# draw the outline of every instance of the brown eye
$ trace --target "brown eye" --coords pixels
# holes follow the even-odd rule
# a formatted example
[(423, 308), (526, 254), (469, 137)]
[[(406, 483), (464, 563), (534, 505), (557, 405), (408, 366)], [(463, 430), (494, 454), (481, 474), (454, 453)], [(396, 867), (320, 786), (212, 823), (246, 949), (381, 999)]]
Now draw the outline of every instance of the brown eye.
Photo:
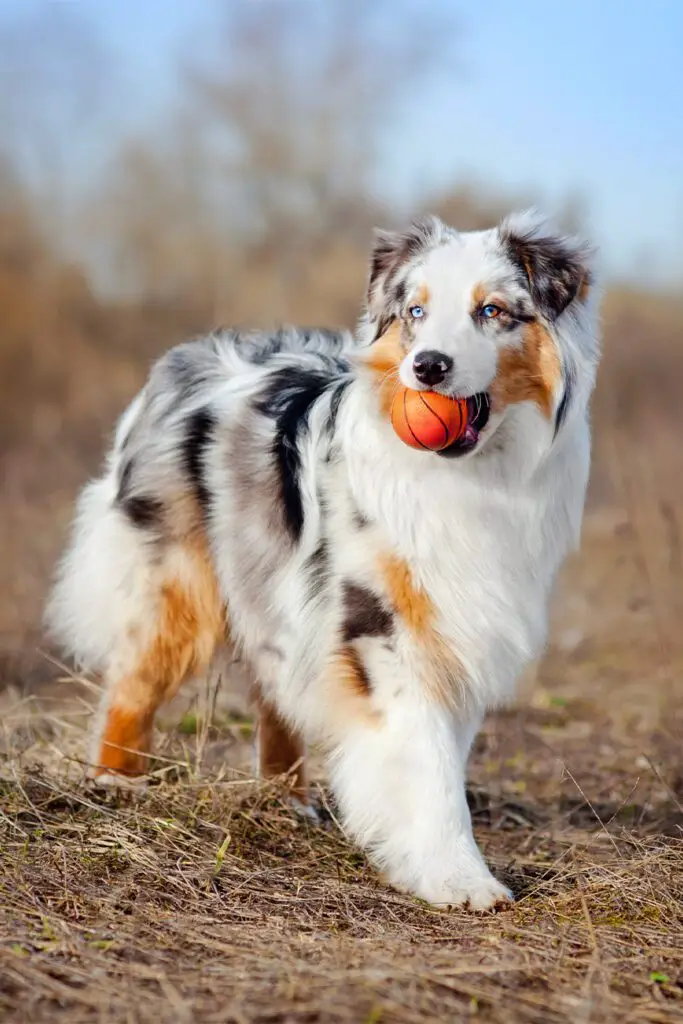
[(484, 319), (490, 320), (495, 318), (504, 313), (504, 310), (500, 307), (494, 304), (488, 304), (480, 309), (480, 316)]

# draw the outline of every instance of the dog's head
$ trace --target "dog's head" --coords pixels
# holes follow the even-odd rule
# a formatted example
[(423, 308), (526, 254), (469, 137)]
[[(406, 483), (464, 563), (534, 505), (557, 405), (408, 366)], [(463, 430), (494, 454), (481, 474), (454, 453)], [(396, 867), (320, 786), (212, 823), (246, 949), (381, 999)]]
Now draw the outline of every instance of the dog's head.
[(471, 423), (464, 437), (442, 454), (465, 455), (482, 451), (504, 422), (514, 429), (514, 422), (534, 418), (539, 436), (551, 442), (575, 410), (584, 409), (594, 380), (597, 352), (592, 251), (585, 245), (548, 228), (534, 213), (510, 216), (492, 231), (460, 233), (433, 217), (415, 223), (404, 233), (378, 233), (372, 253), (364, 328), (366, 337), (373, 343), (370, 361), (387, 380), (392, 374), (412, 389), (435, 391), (469, 399)]

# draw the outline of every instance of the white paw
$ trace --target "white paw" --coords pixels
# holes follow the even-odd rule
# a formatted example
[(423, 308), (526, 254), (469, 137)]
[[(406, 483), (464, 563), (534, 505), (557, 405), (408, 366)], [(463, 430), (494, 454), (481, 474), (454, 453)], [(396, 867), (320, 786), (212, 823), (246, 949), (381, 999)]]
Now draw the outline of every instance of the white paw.
[(312, 826), (327, 830), (331, 828), (334, 820), (333, 816), (324, 802), (319, 799), (314, 793), (309, 793), (305, 801), (291, 794), (287, 802), (298, 818)]
[(316, 806), (311, 802), (305, 802), (294, 796), (290, 796), (288, 800), (288, 804), (297, 816), (309, 822), (314, 825), (318, 825), (322, 824), (322, 815)]
[(511, 891), (490, 874), (469, 877), (465, 876), (450, 880), (447, 884), (432, 886), (428, 884), (419, 885), (416, 895), (432, 904), (443, 908), (467, 906), (470, 910), (488, 910), (500, 905), (512, 903), (514, 899)]
[(86, 781), (88, 785), (97, 788), (140, 792), (147, 789), (148, 780), (149, 776), (127, 776), (111, 771), (107, 771), (96, 775), (89, 772), (86, 777)]

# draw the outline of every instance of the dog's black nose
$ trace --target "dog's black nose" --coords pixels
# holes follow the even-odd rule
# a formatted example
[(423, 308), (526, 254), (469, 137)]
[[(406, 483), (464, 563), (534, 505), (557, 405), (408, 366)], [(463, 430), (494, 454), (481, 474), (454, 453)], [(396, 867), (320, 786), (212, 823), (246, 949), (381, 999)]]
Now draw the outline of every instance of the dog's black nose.
[(413, 361), (413, 369), (416, 377), (421, 383), (432, 386), (442, 383), (453, 366), (453, 361), (450, 356), (435, 350), (427, 350), (416, 354)]

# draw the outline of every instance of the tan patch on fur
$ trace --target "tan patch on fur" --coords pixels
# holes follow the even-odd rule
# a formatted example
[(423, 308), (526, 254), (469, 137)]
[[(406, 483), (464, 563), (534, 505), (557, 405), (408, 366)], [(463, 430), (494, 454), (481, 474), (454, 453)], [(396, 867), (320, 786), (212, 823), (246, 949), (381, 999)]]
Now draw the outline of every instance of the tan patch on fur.
[[(205, 545), (195, 540), (184, 547), (183, 553), (191, 567), (188, 579), (169, 579), (160, 584), (154, 632), (131, 670), (111, 683), (109, 694), (110, 703), (106, 715), (95, 774), (108, 770), (137, 775), (144, 758), (134, 751), (149, 752), (152, 722), (157, 708), (172, 697), (183, 682), (207, 668), (219, 643), (227, 637), (226, 613)], [(133, 753), (117, 750), (115, 746), (132, 748)]]
[(364, 356), (364, 362), (373, 375), (378, 396), (380, 409), (383, 415), (390, 419), (392, 404), (395, 396), (402, 386), (399, 379), (399, 367), (405, 355), (405, 349), (401, 340), (400, 322), (394, 321), (382, 337), (372, 345)]
[(164, 699), (168, 699), (188, 676), (207, 667), (218, 642), (226, 636), (226, 616), (217, 581), (204, 544), (185, 548), (193, 564), (192, 583), (188, 586), (184, 581), (172, 580), (162, 585), (157, 634), (136, 673), (153, 681), (164, 677)]
[(261, 778), (271, 778), (291, 773), (293, 788), (299, 798), (306, 800), (308, 789), (304, 758), (304, 746), (302, 740), (286, 723), (272, 704), (259, 695), (257, 700), (258, 708), (258, 740), (259, 770)]
[(503, 320), (509, 316), (506, 300), (501, 296), (490, 292), (481, 282), (473, 288), (470, 310), (470, 315), (475, 316), (486, 304), (493, 304), (499, 307), (501, 311), (499, 315)]
[(389, 600), (396, 614), (419, 643), (426, 656), (424, 681), (432, 696), (441, 704), (453, 705), (457, 699), (458, 684), (463, 684), (465, 680), (465, 671), (459, 659), (435, 628), (436, 611), (428, 593), (414, 582), (412, 571), (405, 561), (397, 556), (383, 554), (379, 558), (380, 569)]
[(337, 663), (337, 668), (341, 676), (350, 689), (356, 696), (366, 698), (371, 695), (371, 684), (360, 654), (353, 645), (349, 644), (343, 647), (339, 653)]
[(102, 735), (97, 769), (93, 773), (96, 777), (107, 771), (122, 775), (139, 775), (145, 773), (149, 765), (148, 753), (151, 743), (152, 713), (141, 713), (140, 709), (126, 710), (119, 707), (112, 707), (108, 713), (104, 731)]
[(579, 302), (584, 303), (587, 299), (590, 292), (591, 284), (588, 274), (585, 274), (582, 280), (577, 293), (577, 298)]
[(483, 306), (488, 296), (488, 292), (486, 288), (482, 283), (478, 283), (473, 287), (470, 310), (473, 313)]
[(372, 706), (370, 682), (359, 653), (353, 645), (347, 644), (338, 649), (332, 659), (326, 675), (330, 707), (334, 708), (333, 717), (336, 725), (363, 723), (372, 727), (377, 726), (381, 719), (380, 712)]
[(430, 630), (434, 616), (434, 610), (430, 597), (421, 589), (414, 586), (411, 569), (404, 561), (393, 555), (381, 555), (380, 566), (385, 585), (394, 610), (414, 634), (421, 635)]
[(418, 288), (415, 296), (410, 305), (415, 305), (428, 306), (430, 295), (429, 289), (426, 283), (422, 283)]
[(500, 351), (496, 376), (490, 389), (493, 410), (501, 413), (508, 405), (527, 401), (534, 402), (548, 420), (552, 416), (555, 394), (561, 375), (561, 364), (556, 344), (546, 328), (539, 323), (533, 323), (524, 328), (521, 346), (510, 346)]

